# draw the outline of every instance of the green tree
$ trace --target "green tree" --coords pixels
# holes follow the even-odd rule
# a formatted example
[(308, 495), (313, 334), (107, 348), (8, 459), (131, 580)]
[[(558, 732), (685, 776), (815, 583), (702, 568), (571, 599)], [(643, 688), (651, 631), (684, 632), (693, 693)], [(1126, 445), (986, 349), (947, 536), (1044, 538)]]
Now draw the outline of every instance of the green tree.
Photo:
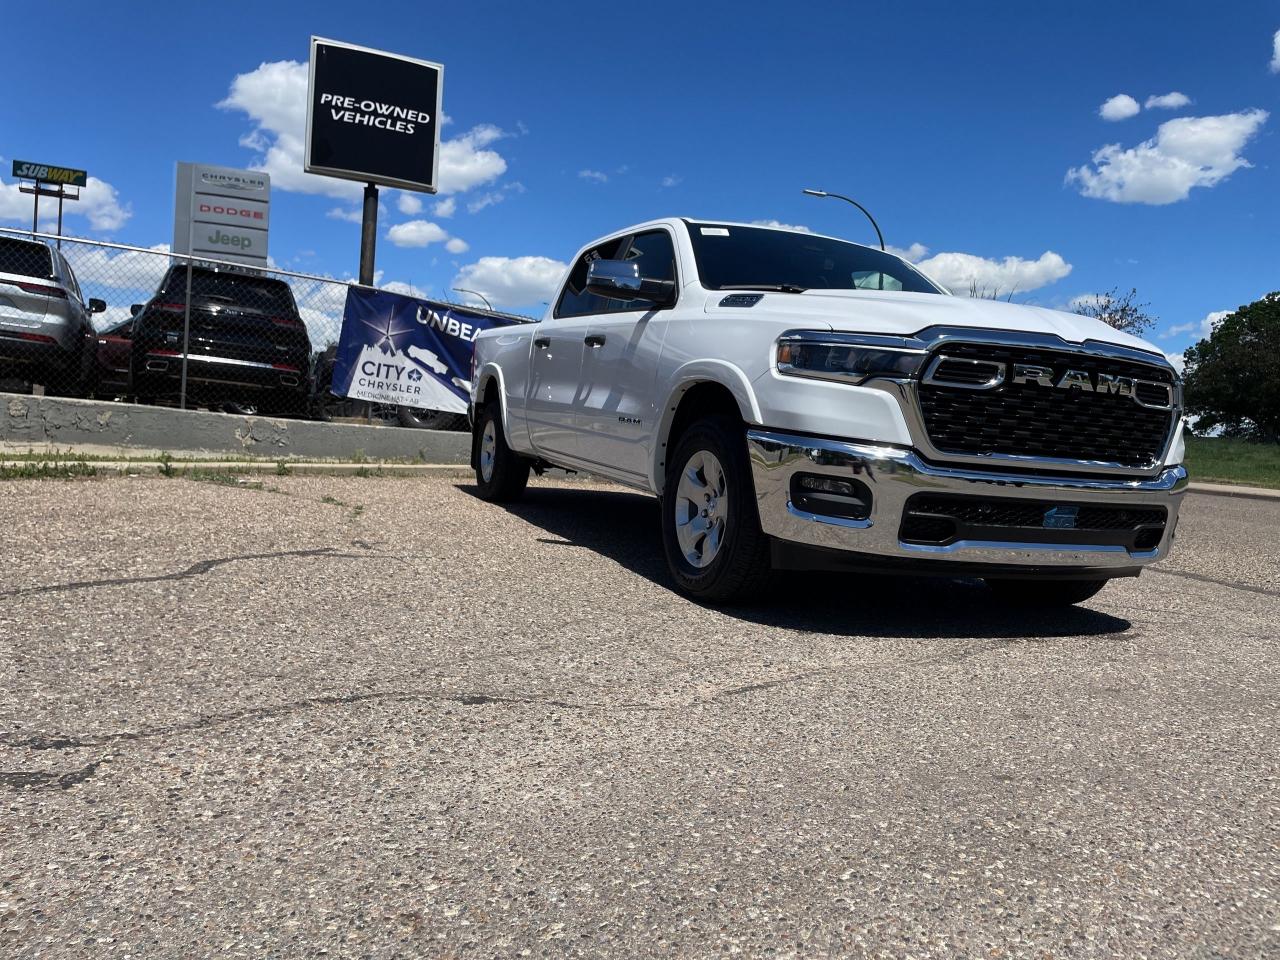
[(1118, 330), (1140, 337), (1155, 325), (1157, 319), (1146, 312), (1150, 304), (1137, 302), (1136, 288), (1122, 295), (1118, 288), (1113, 288), (1110, 292), (1081, 298), (1074, 312), (1100, 320)]
[(1184, 388), (1187, 412), (1196, 417), (1196, 432), (1220, 430), (1223, 435), (1269, 442), (1280, 442), (1280, 292), (1274, 292), (1224, 317), (1208, 336), (1185, 352)]

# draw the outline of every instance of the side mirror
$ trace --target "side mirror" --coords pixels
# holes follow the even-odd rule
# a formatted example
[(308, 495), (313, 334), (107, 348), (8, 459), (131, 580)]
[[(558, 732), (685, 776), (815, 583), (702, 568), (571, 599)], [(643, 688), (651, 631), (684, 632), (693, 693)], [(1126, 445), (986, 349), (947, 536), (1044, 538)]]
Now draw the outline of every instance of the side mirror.
[(88, 302), (88, 307), (91, 314), (105, 312), (107, 308), (106, 302), (98, 298), (90, 298)]
[(673, 281), (645, 278), (640, 275), (638, 262), (604, 259), (589, 262), (585, 288), (588, 293), (607, 298), (628, 301), (643, 301), (664, 306), (674, 301), (675, 285)]
[(132, 304), (129, 309), (130, 309), (130, 316), (135, 317), (140, 313), (142, 309), (142, 304)]

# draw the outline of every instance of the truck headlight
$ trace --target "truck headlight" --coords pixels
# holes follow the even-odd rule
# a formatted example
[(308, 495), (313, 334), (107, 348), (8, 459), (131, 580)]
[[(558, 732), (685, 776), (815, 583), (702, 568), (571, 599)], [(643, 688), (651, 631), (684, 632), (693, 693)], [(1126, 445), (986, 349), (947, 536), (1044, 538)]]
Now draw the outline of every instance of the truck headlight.
[(927, 355), (927, 348), (918, 341), (903, 337), (826, 333), (818, 331), (798, 331), (785, 334), (777, 341), (776, 360), (777, 368), (782, 374), (858, 384), (873, 377), (910, 378), (917, 374)]

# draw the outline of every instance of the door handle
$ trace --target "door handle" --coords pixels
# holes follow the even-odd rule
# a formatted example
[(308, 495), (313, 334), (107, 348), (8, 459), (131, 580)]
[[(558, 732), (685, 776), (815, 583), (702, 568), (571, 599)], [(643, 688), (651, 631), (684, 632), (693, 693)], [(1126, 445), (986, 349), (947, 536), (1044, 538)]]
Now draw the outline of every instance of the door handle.
[(549, 337), (536, 337), (533, 341), (533, 346), (538, 349), (545, 349), (549, 348), (551, 342)]
[(584, 338), (585, 344), (593, 348), (598, 348), (604, 345), (606, 338), (604, 335), (589, 335)]

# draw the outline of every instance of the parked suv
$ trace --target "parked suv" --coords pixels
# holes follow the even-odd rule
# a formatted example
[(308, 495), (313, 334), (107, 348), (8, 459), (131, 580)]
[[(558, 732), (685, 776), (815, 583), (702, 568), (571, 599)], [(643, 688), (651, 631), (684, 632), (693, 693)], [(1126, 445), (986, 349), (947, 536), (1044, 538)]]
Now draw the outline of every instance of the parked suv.
[[(190, 313), (186, 370), (187, 400), (212, 405), (232, 403), (256, 405), (263, 413), (303, 414), (308, 404), (311, 345), (290, 287), (284, 282), (245, 270), (195, 267), (190, 275)], [(177, 264), (168, 271), (151, 301), (134, 307), (131, 360), (132, 392), (142, 400), (177, 400), (181, 387), (183, 364), (184, 314), (187, 302), (188, 268)]]
[(52, 393), (81, 394), (93, 369), (96, 340), (90, 316), (107, 308), (104, 302), (95, 298), (85, 302), (71, 266), (60, 252), (41, 242), (0, 235), (0, 377), (10, 377), (46, 386)]

